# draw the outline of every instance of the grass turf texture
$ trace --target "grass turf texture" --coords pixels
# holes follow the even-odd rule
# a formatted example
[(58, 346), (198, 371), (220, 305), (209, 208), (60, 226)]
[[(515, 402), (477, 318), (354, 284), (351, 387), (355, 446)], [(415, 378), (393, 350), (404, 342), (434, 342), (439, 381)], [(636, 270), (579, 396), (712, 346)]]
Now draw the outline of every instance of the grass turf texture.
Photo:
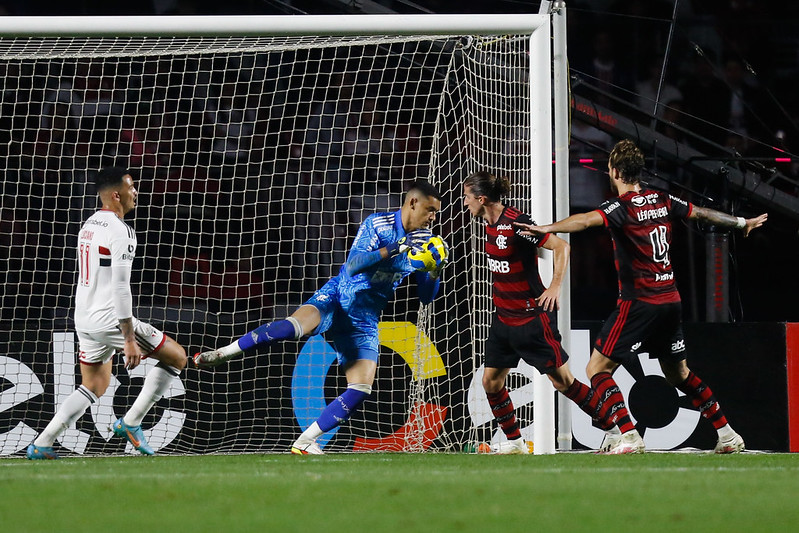
[(567, 453), (548, 456), (501, 456), (458, 454), (339, 454), (320, 457), (277, 455), (122, 457), (68, 458), (57, 461), (0, 460), (0, 522), (3, 532), (130, 530), (134, 531), (324, 531), (329, 532), (576, 531), (791, 531), (799, 522), (799, 454), (751, 454), (716, 456), (711, 454), (655, 453), (633, 456), (601, 456), (583, 453)]

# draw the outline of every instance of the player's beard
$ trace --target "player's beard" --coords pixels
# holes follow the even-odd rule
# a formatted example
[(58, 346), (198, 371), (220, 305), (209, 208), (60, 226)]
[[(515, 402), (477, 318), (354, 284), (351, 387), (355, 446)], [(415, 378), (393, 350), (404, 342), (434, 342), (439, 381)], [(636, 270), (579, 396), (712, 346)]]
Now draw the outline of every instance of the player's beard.
[(609, 176), (609, 183), (611, 191), (614, 195), (618, 195), (618, 188), (615, 182), (612, 177)]

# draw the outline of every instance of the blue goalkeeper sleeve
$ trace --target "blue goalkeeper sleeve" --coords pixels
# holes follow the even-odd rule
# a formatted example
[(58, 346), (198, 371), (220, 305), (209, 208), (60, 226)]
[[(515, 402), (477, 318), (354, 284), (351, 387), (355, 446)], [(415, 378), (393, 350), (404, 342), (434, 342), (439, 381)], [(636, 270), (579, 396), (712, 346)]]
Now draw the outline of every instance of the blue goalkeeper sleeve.
[(416, 272), (417, 292), (419, 298), (422, 303), (426, 305), (432, 302), (439, 290), (440, 281), (439, 277), (432, 277), (426, 272)]
[(351, 277), (356, 275), (381, 261), (382, 259), (379, 249), (369, 252), (363, 252), (350, 255), (344, 266), (347, 275)]

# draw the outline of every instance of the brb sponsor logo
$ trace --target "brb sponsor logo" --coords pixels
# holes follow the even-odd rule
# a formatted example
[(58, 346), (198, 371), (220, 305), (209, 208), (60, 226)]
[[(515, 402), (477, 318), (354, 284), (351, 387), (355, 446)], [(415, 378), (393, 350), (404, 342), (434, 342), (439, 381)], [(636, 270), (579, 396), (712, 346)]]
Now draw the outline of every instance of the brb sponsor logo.
[(510, 273), (510, 265), (508, 261), (504, 261), (496, 260), (488, 257), (488, 267), (491, 272), (500, 273)]
[[(51, 416), (63, 402), (78, 387), (75, 371), (77, 343), (73, 332), (54, 332), (52, 337), (53, 355), (52, 375), (54, 398), (52, 409), (48, 409), (36, 420), (35, 425), (42, 428), (48, 423)], [(45, 393), (45, 386), (39, 376), (27, 364), (7, 356), (0, 356), (0, 381), (7, 381), (12, 385), (0, 391), (0, 413), (12, 410), (27, 401), (35, 399)], [(122, 415), (114, 410), (114, 397), (122, 383), (113, 374), (105, 394), (89, 410), (96, 431), (106, 442), (114, 436), (110, 429), (114, 421)], [(151, 428), (144, 430), (145, 437), (154, 450), (161, 449), (173, 441), (182, 430), (186, 413), (164, 408), (159, 419)], [(33, 424), (32, 420), (18, 421), (16, 425), (0, 435), (0, 456), (12, 454), (25, 448), (39, 433), (26, 422)], [(66, 449), (79, 454), (85, 453), (93, 433), (78, 430), (74, 424), (58, 437), (58, 442)], [(157, 361), (146, 358), (139, 366), (129, 372), (129, 378), (144, 378)], [(174, 381), (163, 398), (182, 396), (186, 391), (180, 379)], [(126, 453), (135, 453), (131, 444), (126, 443)]]

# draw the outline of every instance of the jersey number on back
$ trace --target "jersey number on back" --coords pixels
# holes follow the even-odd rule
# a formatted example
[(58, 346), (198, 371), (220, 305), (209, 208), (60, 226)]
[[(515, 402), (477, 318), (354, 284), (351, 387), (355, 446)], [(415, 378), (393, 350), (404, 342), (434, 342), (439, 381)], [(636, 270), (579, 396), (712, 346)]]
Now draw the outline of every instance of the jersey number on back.
[(79, 283), (83, 286), (90, 286), (90, 259), (91, 243), (87, 242), (81, 241), (78, 248), (79, 252), (78, 263), (79, 261)]
[(652, 230), (649, 234), (653, 252), (653, 260), (657, 263), (663, 263), (664, 266), (670, 266), (669, 253), (669, 244), (667, 238), (667, 227), (662, 225)]

